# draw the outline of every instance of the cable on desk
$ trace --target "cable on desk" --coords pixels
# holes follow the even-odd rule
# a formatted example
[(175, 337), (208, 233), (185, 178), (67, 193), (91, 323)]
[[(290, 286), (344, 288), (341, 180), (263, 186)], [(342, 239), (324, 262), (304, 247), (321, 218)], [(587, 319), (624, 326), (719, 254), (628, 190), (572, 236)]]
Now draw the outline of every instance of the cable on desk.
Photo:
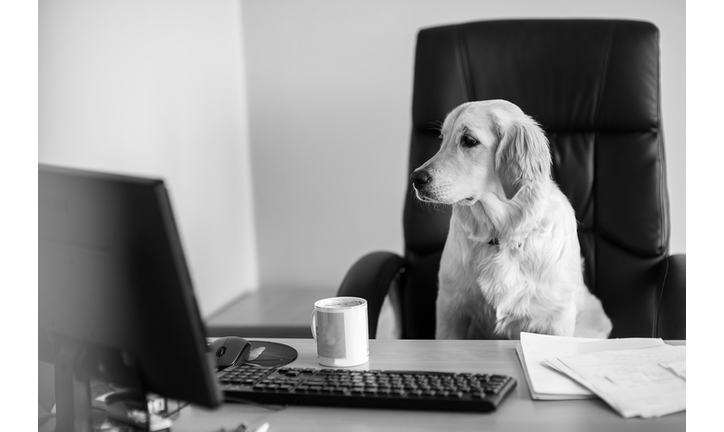
[(175, 399), (167, 399), (167, 401), (174, 401), (176, 404), (176, 408), (172, 411), (160, 414), (156, 414), (164, 418), (173, 418), (178, 416), (181, 410), (188, 406), (190, 403), (188, 402)]

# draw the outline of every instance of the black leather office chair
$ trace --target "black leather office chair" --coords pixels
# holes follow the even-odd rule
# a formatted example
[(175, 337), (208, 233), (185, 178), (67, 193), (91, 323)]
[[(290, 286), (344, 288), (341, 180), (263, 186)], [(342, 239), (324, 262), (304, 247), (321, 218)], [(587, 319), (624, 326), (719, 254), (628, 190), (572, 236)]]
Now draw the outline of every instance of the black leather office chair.
[[(685, 254), (669, 256), (669, 214), (660, 101), (658, 28), (647, 22), (605, 20), (510, 20), (477, 22), (431, 28), (419, 31), (416, 53), (412, 128), (408, 174), (436, 153), (440, 144), (436, 127), (451, 109), (469, 100), (507, 99), (541, 123), (551, 143), (554, 177), (571, 202), (580, 223), (578, 232), (585, 261), (584, 278), (589, 289), (599, 297), (614, 326), (611, 337), (657, 337), (685, 340)], [(390, 252), (373, 252), (359, 259), (347, 273), (337, 294), (361, 296), (368, 300), (371, 338), (376, 334), (377, 320), (383, 300), (389, 294), (401, 325), (403, 338), (432, 339), (435, 335), (435, 307), (439, 262), (448, 229), (450, 211), (419, 204), (409, 184), (404, 209), (404, 257)]]

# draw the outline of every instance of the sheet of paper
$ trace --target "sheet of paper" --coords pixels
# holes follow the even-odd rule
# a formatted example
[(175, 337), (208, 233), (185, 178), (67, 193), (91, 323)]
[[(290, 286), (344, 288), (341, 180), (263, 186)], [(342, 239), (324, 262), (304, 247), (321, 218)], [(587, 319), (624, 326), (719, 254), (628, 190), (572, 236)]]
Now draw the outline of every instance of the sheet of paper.
[[(555, 393), (543, 393), (537, 392), (533, 386), (533, 378), (540, 375), (540, 371), (536, 372), (534, 367), (533, 375), (532, 377), (528, 367), (523, 366), (523, 371), (528, 384), (532, 399), (537, 400), (564, 400), (597, 398), (595, 394), (565, 375), (561, 375), (553, 371), (550, 371), (559, 375), (560, 385)], [(521, 344), (516, 344), (516, 352), (522, 365), (527, 363)], [(545, 375), (548, 371), (543, 370)]]
[(669, 370), (678, 376), (685, 380), (686, 380), (686, 360), (675, 360), (677, 361), (666, 362), (659, 364), (663, 367)]
[(686, 380), (662, 364), (669, 365), (673, 364), (680, 370), (682, 361), (685, 369), (685, 346), (665, 346), (619, 351), (603, 351), (559, 358), (562, 370), (598, 395), (625, 418), (640, 416), (644, 418), (656, 417), (681, 411), (686, 409)]
[(620, 350), (652, 347), (665, 345), (661, 339), (639, 338), (613, 339), (597, 339), (543, 335), (531, 333), (521, 333), (522, 362), (525, 366), (526, 374), (531, 391), (532, 398), (542, 400), (587, 398), (596, 397), (590, 390), (557, 371), (547, 367), (547, 360), (567, 356), (607, 350)]

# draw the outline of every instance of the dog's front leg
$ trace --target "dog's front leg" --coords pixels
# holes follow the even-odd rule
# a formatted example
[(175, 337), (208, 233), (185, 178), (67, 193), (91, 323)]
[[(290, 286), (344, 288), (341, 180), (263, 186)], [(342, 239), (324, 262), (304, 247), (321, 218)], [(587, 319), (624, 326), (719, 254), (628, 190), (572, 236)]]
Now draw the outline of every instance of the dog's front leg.
[(436, 339), (465, 339), (472, 320), (465, 312), (461, 304), (459, 304), (454, 294), (443, 289), (439, 289), (437, 301), (437, 306)]

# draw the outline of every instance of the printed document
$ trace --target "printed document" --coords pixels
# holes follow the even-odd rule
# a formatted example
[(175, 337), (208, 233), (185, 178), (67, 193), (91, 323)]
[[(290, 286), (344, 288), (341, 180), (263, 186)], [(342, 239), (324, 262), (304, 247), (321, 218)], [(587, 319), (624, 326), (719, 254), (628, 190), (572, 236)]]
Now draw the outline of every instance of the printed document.
[(536, 400), (557, 400), (591, 398), (596, 398), (595, 394), (589, 389), (552, 368), (553, 364), (548, 361), (567, 356), (607, 350), (620, 350), (661, 346), (665, 345), (661, 339), (639, 338), (615, 339), (598, 339), (544, 335), (523, 332), (520, 337), (521, 343), (516, 347), (529, 387), (532, 398)]
[(651, 418), (686, 410), (686, 387), (685, 370), (686, 346), (664, 346), (660, 347), (619, 351), (605, 351), (558, 358), (560, 369), (565, 373), (594, 392), (625, 418), (638, 417)]

